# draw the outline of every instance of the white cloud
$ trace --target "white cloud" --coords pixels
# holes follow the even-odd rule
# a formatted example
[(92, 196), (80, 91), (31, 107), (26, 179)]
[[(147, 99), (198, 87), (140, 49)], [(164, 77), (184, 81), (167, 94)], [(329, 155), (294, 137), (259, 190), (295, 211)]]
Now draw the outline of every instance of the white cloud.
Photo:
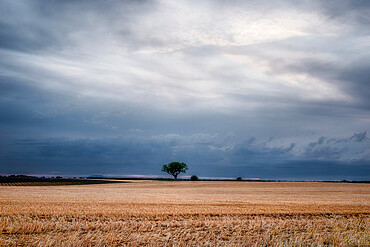
[[(299, 110), (309, 108), (313, 116), (323, 115), (314, 107), (327, 109), (328, 104), (338, 104), (352, 107), (356, 97), (339, 85), (336, 80), (329, 80), (311, 71), (301, 71), (292, 67), (308, 58), (344, 67), (349, 66), (350, 62), (368, 50), (367, 38), (357, 37), (342, 39), (347, 33), (348, 24), (329, 18), (313, 7), (308, 8), (285, 1), (273, 5), (260, 2), (224, 4), (216, 2), (162, 1), (147, 3), (126, 3), (112, 1), (103, 10), (93, 5), (83, 5), (86, 9), (82, 12), (72, 4), (61, 5), (59, 12), (50, 19), (30, 3), (19, 9), (29, 14), (21, 19), (37, 29), (41, 29), (52, 35), (51, 44), (31, 52), (1, 50), (2, 64), (6, 65), (0, 69), (1, 75), (28, 81), (47, 90), (69, 94), (79, 99), (97, 100), (113, 102), (118, 105), (134, 105), (142, 109), (171, 114), (186, 114), (196, 116), (214, 113), (233, 118), (236, 122), (247, 123), (248, 128), (264, 126), (274, 133), (273, 124), (281, 124), (276, 133), (288, 128), (292, 121), (300, 123), (300, 128), (328, 130), (331, 121), (326, 121), (322, 127)], [(364, 123), (348, 127), (352, 132), (363, 128)], [(343, 127), (337, 127), (337, 132), (341, 132)], [(7, 22), (15, 24), (15, 20)]]
[[(136, 38), (143, 43), (142, 52), (168, 52), (189, 47), (214, 46), (240, 46), (286, 39), (291, 37), (308, 35), (314, 33), (328, 35), (328, 28), (333, 32), (334, 28), (327, 25), (322, 25), (324, 20), (316, 13), (312, 12), (304, 12), (293, 9), (256, 9), (252, 7), (238, 4), (234, 5), (217, 6), (213, 6), (211, 2), (167, 1), (160, 1), (156, 9), (144, 16), (138, 16), (135, 21), (130, 23), (130, 29), (134, 30)], [(319, 30), (314, 27), (321, 27)]]

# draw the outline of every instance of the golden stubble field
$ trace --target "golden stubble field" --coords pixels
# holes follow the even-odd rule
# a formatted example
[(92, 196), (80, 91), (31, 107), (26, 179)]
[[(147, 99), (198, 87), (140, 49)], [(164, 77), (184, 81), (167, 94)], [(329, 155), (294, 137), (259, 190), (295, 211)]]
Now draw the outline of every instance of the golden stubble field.
[(149, 246), (317, 246), (370, 246), (369, 230), (370, 196), (370, 184), (305, 182), (247, 182), (225, 181), (125, 181), (121, 183), (88, 185), (50, 186), (0, 186), (0, 245), (7, 246)]

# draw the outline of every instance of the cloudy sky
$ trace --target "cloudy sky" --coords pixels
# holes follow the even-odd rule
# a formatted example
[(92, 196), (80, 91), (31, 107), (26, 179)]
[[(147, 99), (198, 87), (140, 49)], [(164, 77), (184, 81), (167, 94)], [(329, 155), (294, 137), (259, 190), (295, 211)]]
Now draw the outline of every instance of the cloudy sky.
[(0, 174), (39, 174), (77, 176), (98, 174), (116, 176), (139, 175), (166, 175), (161, 172), (161, 165), (173, 161), (184, 161), (190, 166), (187, 175), (195, 174), (201, 177), (235, 177), (269, 179), (312, 180), (370, 180), (370, 14), (370, 0), (339, 0), (223, 1), (219, 0), (201, 1), (114, 1), (70, 1), (0, 0)]

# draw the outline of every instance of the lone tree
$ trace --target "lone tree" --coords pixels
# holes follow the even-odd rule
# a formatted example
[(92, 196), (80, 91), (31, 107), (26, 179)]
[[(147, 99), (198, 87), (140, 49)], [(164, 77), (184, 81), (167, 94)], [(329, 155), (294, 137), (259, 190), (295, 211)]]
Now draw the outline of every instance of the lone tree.
[(162, 171), (167, 173), (175, 177), (173, 178), (176, 180), (178, 175), (181, 173), (186, 173), (187, 169), (188, 171), (188, 167), (185, 163), (181, 162), (171, 162), (171, 163), (163, 165), (162, 170)]

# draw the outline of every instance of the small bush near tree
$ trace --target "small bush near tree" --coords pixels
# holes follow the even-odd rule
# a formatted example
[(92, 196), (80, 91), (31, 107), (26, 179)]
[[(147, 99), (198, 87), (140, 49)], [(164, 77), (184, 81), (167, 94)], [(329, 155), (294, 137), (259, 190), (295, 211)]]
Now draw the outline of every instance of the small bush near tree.
[(191, 181), (195, 181), (199, 180), (198, 176), (194, 175), (192, 175), (190, 179)]
[(243, 179), (241, 177), (237, 177), (236, 179), (237, 181), (241, 181)]

